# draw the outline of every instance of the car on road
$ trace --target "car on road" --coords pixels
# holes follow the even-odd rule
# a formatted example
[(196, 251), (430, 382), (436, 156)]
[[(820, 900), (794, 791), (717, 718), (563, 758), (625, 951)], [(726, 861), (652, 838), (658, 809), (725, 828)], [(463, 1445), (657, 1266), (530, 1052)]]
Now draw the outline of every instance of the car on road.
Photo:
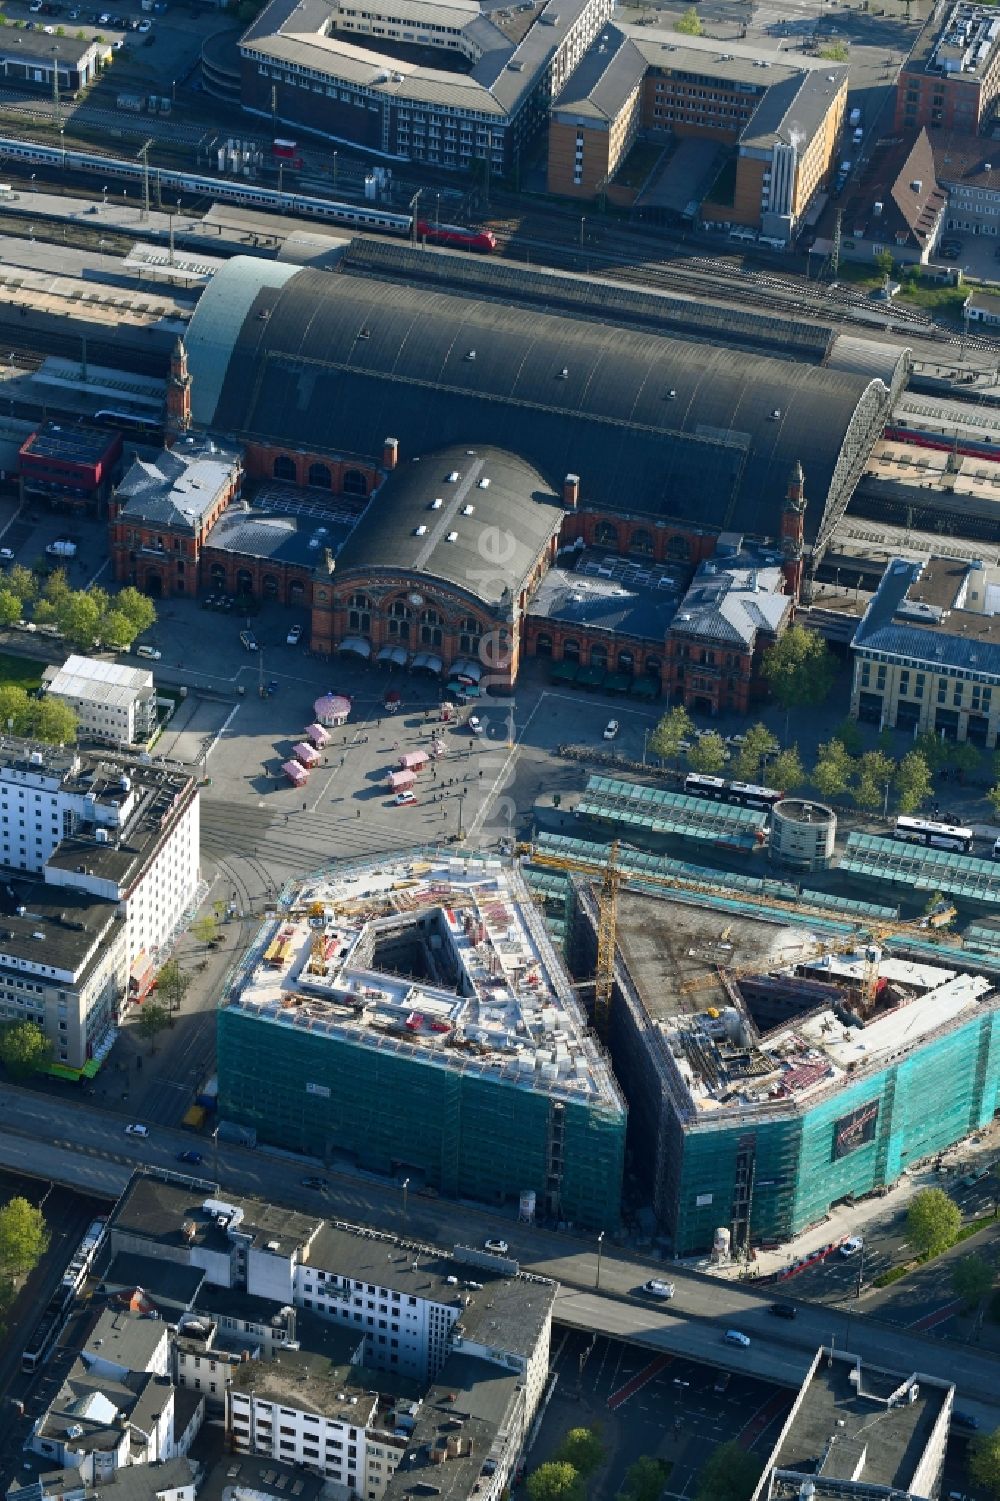
[(952, 1413), (952, 1422), (953, 1426), (970, 1431), (976, 1431), (979, 1427), (979, 1423), (977, 1418), (971, 1414), (962, 1411), (955, 1408)]
[(861, 1252), (864, 1244), (863, 1239), (855, 1236), (847, 1239), (839, 1246), (839, 1253), (842, 1257), (849, 1258)]
[(646, 1281), (642, 1286), (642, 1291), (649, 1296), (661, 1299), (673, 1299), (675, 1292), (675, 1284), (659, 1279), (653, 1278)]
[(323, 1191), (329, 1187), (328, 1181), (324, 1178), (316, 1176), (307, 1176), (300, 1180), (301, 1186), (316, 1191)]
[(0, 548), (0, 561), (12, 561), (15, 555), (13, 550), (7, 547)]
[(604, 729), (602, 737), (607, 741), (613, 740), (618, 736), (620, 725), (616, 719), (610, 719)]
[(135, 648), (135, 655), (140, 658), (147, 660), (157, 661), (161, 660), (162, 655), (161, 651), (151, 646), (145, 645), (141, 645)]
[(474, 736), (478, 736), (483, 734), (483, 724), (477, 716), (471, 716), (467, 722), (467, 727), (470, 733)]
[(677, 744), (677, 749), (679, 753), (684, 754), (688, 753), (692, 748), (692, 742), (685, 738), (679, 740)]
[(145, 35), (151, 32), (152, 26), (152, 22), (147, 18), (145, 18), (139, 21), (137, 29), (139, 33)]
[(148, 1129), (145, 1125), (138, 1123), (130, 1123), (125, 1126), (124, 1131), (124, 1135), (142, 1138), (148, 1138), (150, 1133)]
[(398, 806), (413, 804), (417, 802), (416, 794), (409, 790), (404, 790), (397, 793), (393, 799), (393, 805)]
[(247, 629), (240, 632), (239, 639), (245, 650), (252, 653), (258, 651), (258, 643), (253, 633)]
[(730, 1329), (725, 1332), (724, 1339), (727, 1344), (733, 1345), (743, 1348), (749, 1348), (751, 1344), (751, 1338), (740, 1330)]
[(487, 1239), (484, 1244), (484, 1249), (489, 1252), (501, 1256), (507, 1256), (509, 1249), (508, 1243), (503, 1239)]
[(179, 1153), (176, 1158), (177, 1162), (184, 1164), (197, 1165), (201, 1164), (203, 1160), (202, 1154), (194, 1150), (187, 1150)]
[(43, 8), (43, 0), (31, 0), (29, 7), (29, 12), (32, 14), (37, 14), (42, 12)]
[(286, 637), (286, 644), (290, 646), (296, 646), (302, 637), (302, 626), (296, 623), (289, 631)]
[(769, 1305), (769, 1313), (774, 1316), (786, 1319), (795, 1319), (797, 1315), (797, 1308), (795, 1304), (787, 1301), (778, 1301)]

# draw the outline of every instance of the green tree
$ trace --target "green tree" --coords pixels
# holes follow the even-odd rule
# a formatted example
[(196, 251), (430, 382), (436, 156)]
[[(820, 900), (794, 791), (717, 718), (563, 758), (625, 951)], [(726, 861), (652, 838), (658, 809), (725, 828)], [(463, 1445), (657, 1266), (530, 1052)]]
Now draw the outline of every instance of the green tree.
[(599, 1468), (604, 1459), (604, 1449), (597, 1431), (593, 1428), (578, 1427), (569, 1430), (558, 1450), (558, 1459), (571, 1465), (581, 1477), (586, 1478)]
[(786, 709), (814, 706), (824, 703), (830, 693), (837, 671), (836, 661), (822, 637), (802, 626), (792, 625), (764, 655), (761, 671), (775, 698)]
[(866, 809), (873, 810), (880, 808), (884, 802), (886, 785), (892, 780), (894, 764), (891, 758), (881, 751), (874, 751), (865, 754), (857, 765), (856, 780), (852, 795), (858, 806)]
[(981, 754), (976, 745), (966, 742), (948, 744), (947, 763), (963, 776), (972, 775), (978, 770), (982, 759)]
[(873, 258), (875, 266), (879, 273), (884, 277), (892, 275), (894, 262), (891, 250), (885, 249), (875, 253)]
[(678, 757), (681, 740), (690, 739), (693, 735), (693, 723), (686, 709), (681, 706), (677, 706), (666, 713), (659, 721), (648, 740), (648, 749), (654, 755), (664, 760)]
[(863, 749), (863, 737), (858, 723), (853, 719), (848, 717), (840, 723), (834, 733), (835, 738), (841, 742), (849, 755), (853, 757), (860, 755)]
[(112, 600), (112, 607), (126, 616), (134, 626), (134, 634), (138, 635), (150, 629), (156, 622), (156, 609), (152, 600), (131, 586), (127, 586)]
[(669, 1465), (648, 1455), (641, 1455), (626, 1471), (623, 1488), (616, 1497), (616, 1501), (659, 1501), (669, 1470)]
[(742, 1449), (737, 1442), (731, 1441), (716, 1448), (709, 1457), (698, 1478), (696, 1501), (748, 1501), (761, 1474), (762, 1464), (758, 1458)]
[(57, 617), (56, 623), (70, 645), (85, 651), (93, 648), (99, 639), (101, 613), (99, 600), (86, 591), (70, 591), (64, 599), (56, 603)]
[(564, 1461), (554, 1461), (542, 1465), (528, 1477), (526, 1484), (529, 1501), (584, 1501), (584, 1488), (580, 1475), (572, 1465)]
[(10, 626), (22, 618), (23, 610), (23, 603), (20, 597), (8, 588), (2, 588), (0, 592), (0, 626)]
[(905, 814), (915, 812), (931, 795), (934, 790), (930, 768), (921, 754), (917, 751), (912, 751), (898, 764), (894, 778), (899, 810)]
[(947, 742), (930, 733), (924, 733), (916, 737), (913, 746), (913, 750), (922, 756), (932, 773), (936, 773), (947, 763), (949, 747)]
[(147, 997), (141, 1006), (137, 1024), (141, 1036), (150, 1042), (150, 1052), (155, 1053), (155, 1041), (157, 1034), (169, 1025), (170, 1019), (168, 1008), (157, 1000)]
[(733, 773), (737, 780), (757, 783), (762, 775), (762, 760), (779, 749), (779, 741), (763, 723), (757, 723), (749, 728), (733, 764)]
[(961, 1212), (952, 1199), (940, 1188), (932, 1188), (919, 1192), (912, 1201), (907, 1213), (907, 1230), (910, 1240), (921, 1254), (935, 1254), (945, 1249), (953, 1243), (961, 1224)]
[(191, 928), (192, 933), (196, 940), (208, 947), (216, 940), (218, 934), (218, 923), (214, 913), (205, 913), (195, 919)]
[(818, 758), (813, 769), (810, 780), (823, 797), (833, 797), (841, 795), (847, 790), (854, 770), (854, 765), (842, 741), (837, 738), (819, 745)]
[(990, 1291), (993, 1285), (994, 1275), (992, 1266), (981, 1255), (967, 1255), (956, 1260), (951, 1271), (952, 1286), (956, 1294), (960, 1298), (971, 1308), (975, 1307)]
[(0, 726), (12, 729), (15, 734), (22, 734), (28, 712), (30, 700), (25, 689), (18, 684), (0, 684)]
[(191, 976), (184, 972), (176, 959), (171, 959), (158, 971), (156, 987), (158, 999), (172, 1011), (178, 1011), (192, 982)]
[(0, 1062), (10, 1077), (23, 1078), (44, 1070), (51, 1061), (53, 1051), (52, 1044), (40, 1026), (30, 1020), (21, 1020), (5, 1024), (0, 1031)]
[(78, 719), (73, 710), (59, 699), (46, 697), (29, 701), (24, 733), (32, 738), (49, 743), (64, 745), (74, 743), (78, 733)]
[(821, 48), (818, 54), (824, 60), (841, 63), (849, 62), (850, 52), (846, 44), (838, 41)]
[(14, 564), (7, 573), (6, 586), (26, 604), (32, 601), (36, 598), (38, 590), (37, 580), (32, 571), (21, 564)]
[(702, 35), (703, 29), (701, 21), (696, 9), (692, 6), (681, 15), (674, 23), (674, 29), (685, 35), (696, 36)]
[(128, 617), (118, 610), (111, 610), (101, 618), (101, 639), (104, 646), (109, 650), (117, 652), (125, 651), (132, 643), (137, 633)]
[(23, 1197), (14, 1197), (0, 1208), (0, 1268), (7, 1277), (18, 1277), (30, 1272), (44, 1254), (49, 1244), (49, 1235), (43, 1213)]
[(975, 1484), (981, 1486), (996, 1497), (1000, 1497), (1000, 1428), (992, 1432), (977, 1435), (969, 1445), (968, 1458), (968, 1474)]
[(1000, 820), (1000, 782), (991, 788), (986, 794), (987, 799), (990, 803), (996, 817)]
[(36, 625), (58, 625), (59, 607), (53, 602), (45, 598), (41, 598), (35, 603), (32, 613), (32, 619)]
[(687, 754), (687, 762), (693, 770), (707, 774), (717, 774), (725, 765), (727, 758), (727, 749), (721, 736), (713, 731), (702, 736), (693, 744), (691, 749)]
[(49, 574), (41, 591), (43, 598), (53, 604), (58, 605), (65, 601), (72, 592), (70, 588), (65, 568), (60, 567), (55, 569)]
[(768, 782), (776, 788), (789, 792), (793, 792), (802, 786), (807, 778), (797, 745), (792, 745), (778, 755), (772, 763), (768, 772)]

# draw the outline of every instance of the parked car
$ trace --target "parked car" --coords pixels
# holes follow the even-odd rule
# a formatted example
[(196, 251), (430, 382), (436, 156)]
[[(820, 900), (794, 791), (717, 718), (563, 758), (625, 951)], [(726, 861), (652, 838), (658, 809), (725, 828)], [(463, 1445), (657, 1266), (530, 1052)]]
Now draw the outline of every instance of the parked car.
[(642, 1291), (648, 1295), (656, 1298), (668, 1300), (673, 1298), (675, 1293), (675, 1287), (673, 1283), (654, 1278), (646, 1281), (642, 1286)]
[(954, 1409), (952, 1413), (952, 1422), (953, 1426), (970, 1431), (978, 1430), (979, 1426), (979, 1421), (975, 1416), (957, 1409)]
[(850, 1237), (841, 1244), (839, 1248), (839, 1253), (842, 1257), (849, 1258), (861, 1252), (864, 1243), (862, 1237)]
[(787, 1301), (779, 1301), (769, 1305), (769, 1311), (771, 1315), (786, 1319), (794, 1319), (797, 1315), (797, 1308), (795, 1304)]
[(296, 623), (288, 632), (286, 638), (286, 644), (290, 646), (296, 646), (302, 637), (302, 626)]
[(157, 661), (161, 660), (162, 654), (160, 650), (148, 645), (141, 645), (135, 648), (135, 655), (141, 659)]
[(616, 719), (610, 719), (604, 729), (603, 737), (606, 741), (610, 741), (616, 738), (620, 728), (619, 723)]
[(483, 734), (483, 727), (482, 723), (477, 716), (471, 716), (467, 722), (467, 727), (470, 733), (474, 736), (479, 736)]
[(396, 806), (415, 804), (417, 801), (416, 795), (410, 790), (404, 790), (397, 793), (393, 799), (393, 804)]
[(751, 1338), (740, 1330), (730, 1329), (725, 1332), (724, 1339), (727, 1344), (733, 1345), (743, 1348), (749, 1348), (751, 1344)]
[(33, 14), (41, 13), (43, 9), (43, 0), (31, 0), (29, 7), (29, 12)]
[(250, 630), (244, 630), (240, 632), (239, 639), (245, 650), (249, 652), (256, 652), (258, 649), (258, 644), (254, 635)]
[(508, 1243), (503, 1239), (487, 1239), (484, 1244), (485, 1250), (494, 1254), (507, 1257), (509, 1249)]
[(148, 1138), (150, 1133), (148, 1129), (145, 1125), (138, 1123), (130, 1123), (125, 1126), (124, 1131), (124, 1135), (142, 1138)]
[(143, 18), (138, 24), (137, 29), (139, 33), (146, 35), (150, 33), (152, 28), (152, 22), (147, 18)]
[(194, 1150), (186, 1150), (178, 1154), (176, 1160), (183, 1164), (198, 1165), (202, 1163), (203, 1157), (201, 1153)]
[(15, 555), (13, 550), (7, 547), (0, 548), (0, 561), (12, 561)]

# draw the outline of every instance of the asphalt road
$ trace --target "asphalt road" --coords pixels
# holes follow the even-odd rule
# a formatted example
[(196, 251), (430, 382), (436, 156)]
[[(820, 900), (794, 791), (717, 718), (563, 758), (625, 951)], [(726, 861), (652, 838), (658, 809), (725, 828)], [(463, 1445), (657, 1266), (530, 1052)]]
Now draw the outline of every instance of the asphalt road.
[[(963, 1353), (960, 1370), (953, 1350), (919, 1336), (838, 1311), (802, 1305), (795, 1321), (776, 1320), (768, 1313), (768, 1293), (673, 1268), (677, 1297), (666, 1309), (635, 1292), (651, 1273), (651, 1267), (605, 1246), (600, 1269), (600, 1294), (592, 1290), (598, 1274), (598, 1246), (535, 1227), (516, 1225), (469, 1205), (402, 1195), (396, 1185), (326, 1172), (329, 1189), (319, 1194), (290, 1181), (311, 1168), (287, 1155), (223, 1145), (198, 1171), (217, 1179), (229, 1190), (385, 1228), (437, 1245), (478, 1242), (493, 1234), (504, 1234), (524, 1266), (561, 1282), (555, 1316), (561, 1322), (641, 1344), (650, 1349), (788, 1385), (797, 1384), (821, 1341), (845, 1344), (866, 1359), (899, 1370), (918, 1370), (958, 1383), (962, 1406), (976, 1414), (984, 1426), (1000, 1427), (1000, 1362), (982, 1353)], [(124, 1136), (121, 1120), (82, 1103), (61, 1102), (7, 1086), (0, 1090), (0, 1163), (101, 1192), (114, 1192), (126, 1183), (132, 1167), (148, 1166), (177, 1170), (176, 1153), (191, 1145), (190, 1135), (158, 1129), (143, 1143)], [(748, 1351), (724, 1344), (722, 1335), (729, 1326), (743, 1329), (753, 1340)]]

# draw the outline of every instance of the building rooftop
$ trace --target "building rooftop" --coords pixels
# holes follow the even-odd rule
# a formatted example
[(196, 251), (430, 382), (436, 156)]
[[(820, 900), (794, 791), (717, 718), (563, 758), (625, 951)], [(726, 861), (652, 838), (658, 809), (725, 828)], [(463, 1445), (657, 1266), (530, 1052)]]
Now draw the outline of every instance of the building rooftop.
[[(988, 458), (969, 456), (894, 440), (882, 440), (876, 445), (866, 466), (863, 479), (870, 484), (868, 493), (885, 486), (890, 494), (902, 486), (908, 491), (931, 491), (940, 496), (966, 497), (1000, 508), (1000, 465)], [(998, 424), (996, 441), (1000, 441), (1000, 424)], [(1000, 510), (997, 523), (1000, 527)]]
[(384, 1492), (382, 1501), (402, 1501), (409, 1497), (425, 1495), (439, 1497), (443, 1501), (465, 1501), (476, 1494), (479, 1476), (492, 1474), (491, 1448), (502, 1430), (521, 1377), (481, 1359), (456, 1352), (448, 1358), (423, 1401), (404, 1456)]
[(273, 1458), (239, 1454), (224, 1457), (211, 1466), (198, 1489), (198, 1501), (261, 1501), (320, 1501), (326, 1486), (325, 1477), (313, 1473), (301, 1465), (283, 1463)]
[(653, 898), (622, 890), (618, 903), (619, 945), (637, 1001), (654, 1022), (663, 1046), (661, 1061), (670, 1073), (673, 1090), (691, 1118), (731, 1110), (786, 1111), (875, 1069), (963, 1019), (971, 1019), (982, 1004), (1000, 1008), (1000, 993), (988, 977), (948, 968), (946, 950), (938, 963), (916, 962), (879, 948), (873, 965), (869, 952), (810, 929), (810, 914), (784, 922), (714, 910), (697, 899)]
[(477, 1073), (513, 1087), (623, 1109), (620, 1092), (517, 870), (496, 861), (438, 859), (347, 867), (328, 877), (314, 878), (300, 886), (293, 915), (272, 921), (260, 941), (258, 966), (237, 978), (226, 1003), (267, 1025), (296, 1029), (365, 1048), (384, 1049), (430, 1067)]
[(969, 133), (935, 129), (932, 137), (936, 174), (940, 181), (948, 187), (961, 187), (996, 192), (1000, 191), (1000, 152), (992, 139)]
[(46, 422), (26, 440), (20, 451), (22, 457), (85, 465), (96, 465), (109, 460), (120, 441), (118, 433), (104, 430)]
[(971, 0), (956, 0), (952, 5), (933, 9), (904, 65), (903, 72), (920, 72), (943, 75), (951, 82), (981, 83), (992, 67), (1000, 32), (1000, 20), (991, 6), (978, 4)]
[(768, 1470), (780, 1472), (769, 1495), (776, 1498), (801, 1497), (803, 1480), (815, 1481), (815, 1496), (854, 1494), (868, 1496), (867, 1486), (885, 1488), (871, 1494), (924, 1494), (923, 1485), (917, 1490), (921, 1467), (934, 1439), (943, 1445), (954, 1388), (921, 1373), (889, 1372), (864, 1363), (850, 1355), (819, 1350), (792, 1414), (768, 1462)]
[(264, 511), (229, 507), (211, 529), (210, 548), (240, 556), (312, 568), (322, 555), (323, 548), (329, 544), (329, 532), (316, 517), (295, 517), (269, 514)]
[(547, 572), (531, 600), (529, 612), (532, 618), (540, 618), (662, 643), (677, 612), (684, 572), (679, 565), (669, 568), (638, 562), (628, 563), (616, 555), (608, 555), (590, 550), (575, 549), (573, 567), (553, 567)]
[(298, 1247), (309, 1245), (323, 1222), (316, 1216), (273, 1206), (258, 1200), (227, 1195), (224, 1201), (211, 1199), (205, 1187), (169, 1181), (150, 1175), (138, 1175), (133, 1179), (111, 1218), (111, 1229), (167, 1247), (203, 1246), (207, 1249), (228, 1252), (232, 1244), (230, 1228), (237, 1229), (241, 1238), (256, 1246), (274, 1246), (278, 1254), (291, 1255)]
[(163, 1258), (122, 1251), (115, 1256), (100, 1280), (102, 1287), (110, 1290), (118, 1288), (128, 1292), (139, 1288), (148, 1300), (160, 1307), (172, 1307), (184, 1312), (200, 1300), (200, 1293), (205, 1277), (204, 1269), (171, 1261)]
[(152, 459), (136, 458), (115, 490), (121, 515), (129, 519), (177, 527), (193, 533), (198, 531), (204, 518), (215, 506), (222, 491), (228, 487), (241, 462), (236, 451), (223, 448), (211, 440), (188, 436), (172, 449), (163, 449)]
[(81, 1349), (80, 1357), (87, 1368), (96, 1360), (107, 1361), (129, 1371), (146, 1371), (166, 1336), (166, 1325), (159, 1320), (137, 1318), (126, 1312), (106, 1308), (101, 1313)]
[(122, 921), (116, 903), (72, 888), (51, 886), (40, 879), (8, 871), (0, 885), (0, 966), (43, 966), (78, 982), (91, 966), (98, 963), (117, 923)]
[(742, 538), (722, 535), (712, 557), (700, 564), (674, 618), (672, 628), (677, 633), (705, 638), (746, 649), (752, 648), (759, 631), (776, 636), (793, 609), (792, 598), (785, 593), (779, 554), (743, 544)]
[(35, 30), (30, 32), (24, 27), (5, 33), (0, 42), (0, 57), (11, 63), (22, 63), (29, 59), (50, 64), (54, 53), (60, 63), (75, 67), (90, 55), (108, 50), (91, 40), (68, 35), (60, 35), (39, 25)]
[(870, 165), (847, 200), (844, 209), (844, 230), (858, 238), (872, 239), (885, 244), (926, 248), (935, 236), (948, 197), (936, 180), (934, 152), (926, 129), (922, 128), (914, 138), (895, 142), (875, 151)]
[(935, 670), (962, 669), (977, 677), (994, 680), (1000, 673), (1000, 572), (982, 565), (934, 555), (928, 561), (891, 560), (853, 638), (853, 649), (914, 658)]
[[(197, 1468), (196, 1462), (182, 1456), (149, 1464), (123, 1465), (94, 1483), (84, 1482), (78, 1469), (49, 1471), (30, 1481), (14, 1480), (6, 1492), (7, 1496), (18, 1501), (78, 1501), (98, 1501), (105, 1496), (117, 1501), (156, 1501), (167, 1493), (191, 1484)], [(175, 1404), (187, 1394), (182, 1391), (175, 1391)], [(199, 1487), (199, 1499), (205, 1493)]]
[(561, 90), (552, 107), (555, 116), (565, 112), (581, 118), (589, 117), (609, 121), (614, 120), (641, 82), (649, 66), (646, 58), (622, 26), (608, 24), (603, 28)]
[(153, 674), (149, 671), (73, 654), (62, 665), (48, 668), (42, 676), (48, 691), (61, 696), (87, 700), (116, 707), (126, 707), (137, 698), (145, 698), (154, 692)]
[[(401, 569), (442, 579), (495, 607), (519, 592), (565, 516), (560, 499), (532, 465), (511, 453), (488, 447), (455, 446), (404, 461), (386, 480), (375, 502), (368, 507), (337, 555), (337, 571), (363, 568), (374, 583), (383, 569), (396, 575)], [(484, 539), (494, 535), (504, 543), (489, 556), (482, 551)], [(469, 362), (490, 357), (490, 350), (471, 347), (465, 354)]]

